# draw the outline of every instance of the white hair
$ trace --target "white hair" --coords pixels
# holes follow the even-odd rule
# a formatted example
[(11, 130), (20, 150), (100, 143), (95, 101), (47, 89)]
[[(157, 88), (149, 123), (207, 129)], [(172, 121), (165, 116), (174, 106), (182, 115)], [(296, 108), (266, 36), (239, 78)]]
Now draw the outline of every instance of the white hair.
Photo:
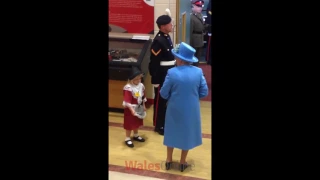
[(186, 61), (185, 61), (181, 59), (176, 57), (176, 60), (179, 60), (184, 64), (192, 65), (194, 63)]

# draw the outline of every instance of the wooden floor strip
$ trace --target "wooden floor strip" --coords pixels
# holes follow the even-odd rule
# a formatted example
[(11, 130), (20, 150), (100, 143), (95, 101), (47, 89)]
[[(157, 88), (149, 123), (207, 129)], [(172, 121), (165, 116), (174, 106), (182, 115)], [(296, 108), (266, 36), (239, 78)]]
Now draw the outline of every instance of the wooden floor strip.
[[(121, 127), (122, 129), (123, 125), (122, 123), (110, 122), (109, 121), (109, 126), (114, 127)], [(150, 131), (154, 131), (154, 127), (150, 126), (143, 126), (139, 128), (141, 129), (140, 130)], [(211, 134), (208, 134), (202, 133), (202, 138), (212, 139), (211, 138)]]

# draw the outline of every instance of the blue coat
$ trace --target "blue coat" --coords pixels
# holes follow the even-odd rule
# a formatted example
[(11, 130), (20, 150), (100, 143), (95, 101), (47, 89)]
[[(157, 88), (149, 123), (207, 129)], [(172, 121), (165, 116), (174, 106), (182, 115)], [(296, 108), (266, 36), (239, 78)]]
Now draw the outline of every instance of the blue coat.
[(160, 94), (163, 98), (168, 100), (166, 114), (165, 118), (164, 137), (164, 145), (171, 147), (178, 148), (184, 150), (188, 150), (193, 148), (202, 144), (201, 116), (200, 115), (200, 104), (199, 99), (204, 97), (208, 95), (208, 87), (205, 79), (203, 75), (202, 69), (191, 65), (182, 65), (184, 66), (179, 66), (169, 69), (164, 83), (160, 90)]

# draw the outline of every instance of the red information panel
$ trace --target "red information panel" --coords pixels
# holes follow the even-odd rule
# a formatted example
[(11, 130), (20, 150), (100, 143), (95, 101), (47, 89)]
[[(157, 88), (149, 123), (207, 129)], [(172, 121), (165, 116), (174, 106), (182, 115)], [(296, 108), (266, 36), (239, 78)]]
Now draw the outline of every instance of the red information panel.
[(131, 33), (154, 34), (154, 0), (109, 0), (109, 32)]

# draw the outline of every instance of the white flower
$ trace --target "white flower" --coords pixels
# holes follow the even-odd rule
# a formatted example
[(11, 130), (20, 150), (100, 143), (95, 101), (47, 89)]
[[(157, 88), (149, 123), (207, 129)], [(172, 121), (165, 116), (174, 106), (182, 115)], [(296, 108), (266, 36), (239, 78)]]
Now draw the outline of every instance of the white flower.
[(177, 44), (174, 49), (174, 50), (177, 54), (179, 51), (180, 44)]

